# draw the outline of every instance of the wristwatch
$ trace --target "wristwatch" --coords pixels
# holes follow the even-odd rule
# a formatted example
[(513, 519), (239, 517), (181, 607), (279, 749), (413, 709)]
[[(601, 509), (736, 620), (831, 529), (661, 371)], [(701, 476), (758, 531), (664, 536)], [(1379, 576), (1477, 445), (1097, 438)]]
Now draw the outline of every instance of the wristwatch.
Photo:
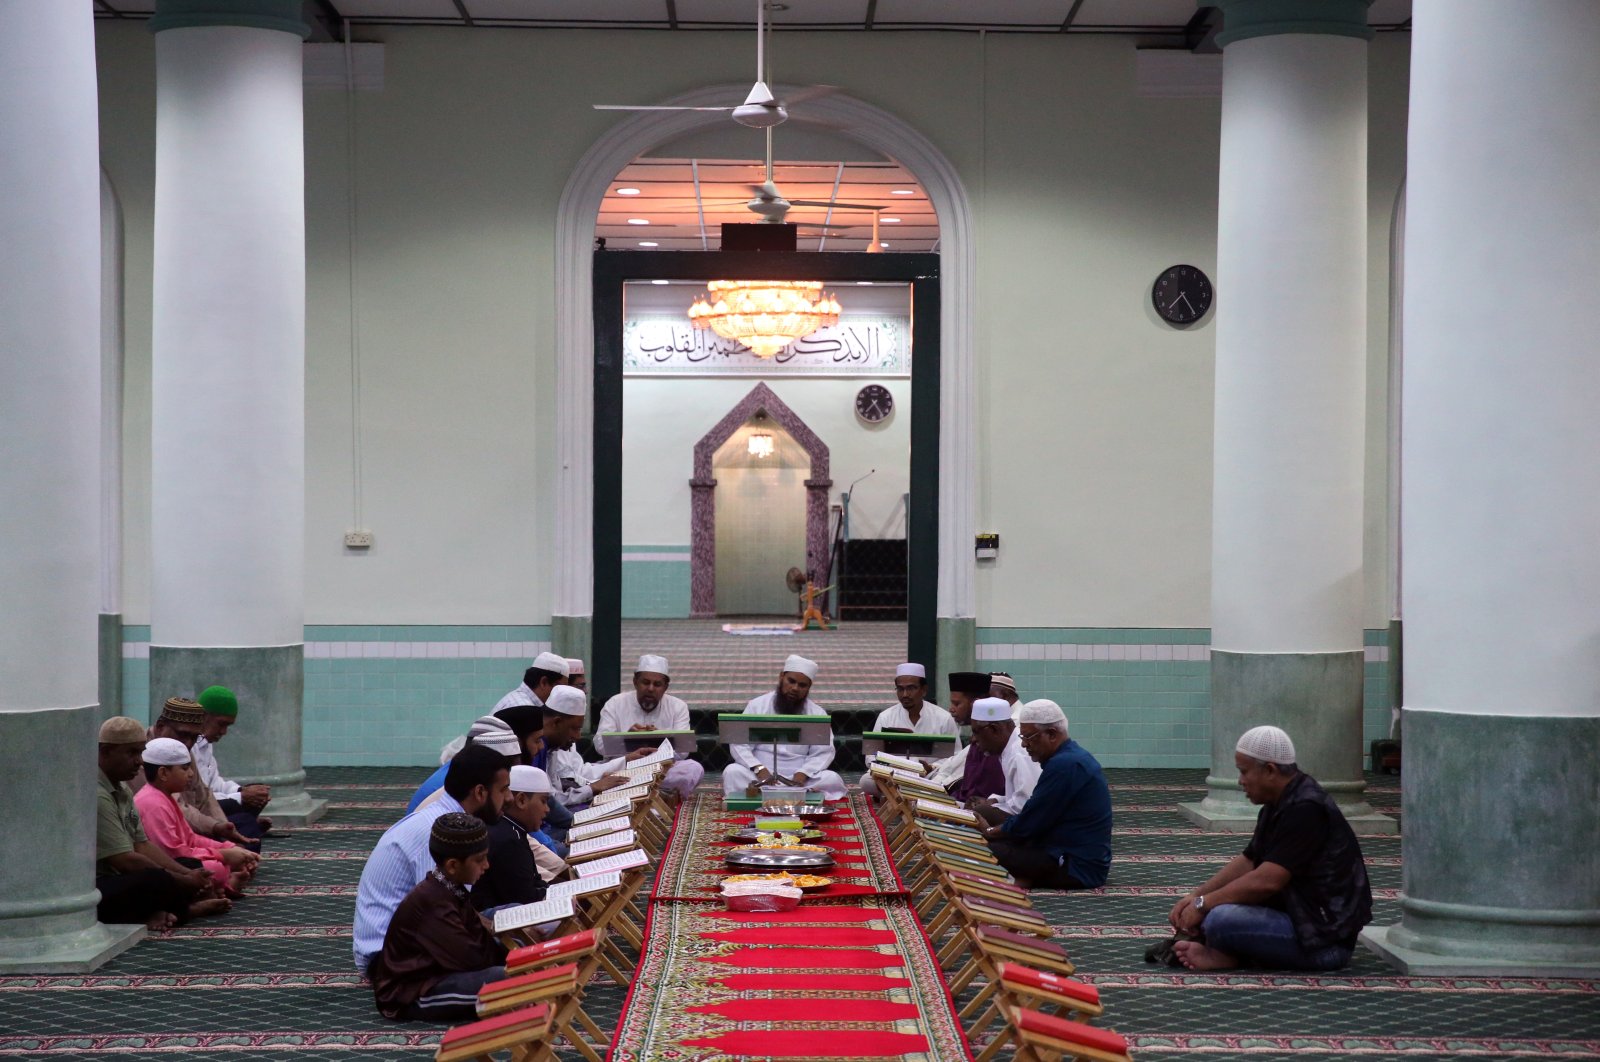
[(1194, 899), (1192, 906), (1197, 911), (1202, 911), (1204, 908), (1204, 903), (1205, 899), (1204, 895), (1197, 894)]

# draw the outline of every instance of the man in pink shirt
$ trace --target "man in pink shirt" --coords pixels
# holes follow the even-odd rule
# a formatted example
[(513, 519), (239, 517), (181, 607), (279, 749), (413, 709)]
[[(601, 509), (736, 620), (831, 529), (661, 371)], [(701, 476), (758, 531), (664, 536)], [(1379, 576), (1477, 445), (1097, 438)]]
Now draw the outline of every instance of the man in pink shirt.
[(231, 843), (197, 835), (187, 821), (173, 797), (191, 784), (194, 771), (189, 750), (182, 742), (171, 738), (155, 738), (148, 742), (141, 756), (146, 783), (133, 798), (148, 838), (175, 860), (193, 860), (210, 874), (229, 897), (239, 898), (243, 884), (251, 878), (260, 856)]

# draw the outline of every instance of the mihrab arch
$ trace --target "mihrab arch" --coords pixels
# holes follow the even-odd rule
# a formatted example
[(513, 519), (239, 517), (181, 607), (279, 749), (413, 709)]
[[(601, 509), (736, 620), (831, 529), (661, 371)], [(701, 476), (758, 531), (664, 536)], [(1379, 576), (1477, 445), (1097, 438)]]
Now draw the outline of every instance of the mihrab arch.
[(810, 476), (805, 483), (807, 502), (806, 529), (806, 563), (808, 572), (819, 579), (828, 561), (827, 510), (831, 484), (829, 448), (765, 383), (759, 383), (695, 444), (691, 496), (691, 616), (699, 617), (715, 616), (715, 486), (712, 463), (716, 451), (749, 419), (763, 412), (782, 428), (807, 452), (811, 462)]

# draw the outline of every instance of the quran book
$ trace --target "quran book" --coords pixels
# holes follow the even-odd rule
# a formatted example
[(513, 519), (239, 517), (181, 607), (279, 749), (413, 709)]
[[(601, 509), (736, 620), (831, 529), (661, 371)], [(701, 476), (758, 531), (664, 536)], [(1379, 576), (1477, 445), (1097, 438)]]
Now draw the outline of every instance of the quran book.
[(577, 841), (631, 828), (631, 819), (624, 814), (602, 820), (587, 822), (580, 826), (575, 825), (569, 830), (568, 837), (570, 841)]
[(631, 828), (613, 833), (572, 842), (569, 846), (569, 856), (582, 856), (630, 847), (636, 844), (636, 834)]
[(597, 944), (597, 933), (593, 928), (515, 949), (509, 954), (505, 965), (508, 973), (513, 975), (531, 964), (548, 961), (567, 954), (592, 950)]
[(631, 850), (610, 855), (587, 862), (575, 868), (579, 876), (584, 878), (616, 872), (620, 876), (620, 872), (649, 864), (649, 856), (641, 849), (636, 848)]
[(516, 1034), (520, 1034), (547, 1027), (550, 1021), (550, 1010), (543, 1004), (467, 1024), (459, 1025), (447, 1031), (442, 1038), (440, 1047), (449, 1050), (480, 1044)]
[(625, 810), (606, 806), (592, 806), (573, 813), (573, 824), (577, 826), (616, 817), (627, 814)]
[(876, 763), (884, 764), (892, 768), (911, 772), (920, 776), (927, 773), (927, 768), (923, 765), (914, 760), (879, 751), (874, 759)]
[(656, 764), (663, 764), (675, 759), (675, 751), (670, 739), (664, 739), (659, 748), (648, 756), (642, 757), (631, 765), (635, 769)]
[(646, 783), (654, 780), (661, 772), (660, 763), (652, 763), (647, 765), (636, 764), (620, 772), (630, 779), (629, 784)]
[(881, 762), (874, 762), (870, 767), (869, 772), (873, 777), (891, 779), (896, 775), (896, 768)]
[(979, 821), (975, 813), (967, 809), (919, 798), (916, 802), (915, 809), (918, 814), (959, 822), (975, 824)]
[(998, 967), (1000, 980), (1006, 983), (1019, 985), (1097, 1007), (1101, 1005), (1099, 991), (1095, 986), (1052, 973), (1010, 962), (1001, 962)]
[(574, 916), (574, 909), (571, 897), (558, 897), (553, 899), (547, 898), (542, 901), (503, 909), (497, 912), (494, 919), (494, 929), (497, 934), (531, 926), (557, 921)]
[(892, 776), (896, 782), (908, 789), (917, 791), (938, 793), (939, 797), (948, 797), (943, 787), (919, 774), (901, 769), (892, 769)]
[(628, 801), (648, 796), (649, 786), (646, 784), (618, 786), (607, 790), (595, 796), (594, 805), (599, 806)]
[(568, 880), (549, 886), (545, 898), (576, 897), (620, 887), (621, 883), (621, 874), (616, 870)]

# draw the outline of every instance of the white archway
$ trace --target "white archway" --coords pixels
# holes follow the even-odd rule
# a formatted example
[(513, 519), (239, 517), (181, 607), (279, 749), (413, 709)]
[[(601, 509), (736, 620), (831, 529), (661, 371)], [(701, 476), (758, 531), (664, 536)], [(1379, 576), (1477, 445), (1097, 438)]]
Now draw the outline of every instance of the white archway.
[[(939, 621), (973, 619), (975, 563), (971, 547), (975, 529), (977, 448), (974, 350), (975, 254), (970, 204), (955, 166), (924, 136), (893, 114), (847, 95), (836, 94), (809, 101), (795, 123), (813, 122), (895, 158), (913, 173), (934, 204), (940, 225), (940, 417), (939, 557), (936, 611)], [(566, 623), (588, 623), (593, 613), (593, 351), (591, 259), (595, 221), (606, 190), (622, 168), (653, 147), (699, 129), (728, 121), (727, 117), (707, 112), (644, 112), (624, 119), (601, 136), (581, 158), (564, 189), (558, 208), (556, 257), (556, 427), (558, 468), (555, 547), (560, 558), (551, 606), (558, 637)], [(725, 83), (692, 91), (663, 102), (689, 106), (713, 106), (744, 95), (749, 85)]]

